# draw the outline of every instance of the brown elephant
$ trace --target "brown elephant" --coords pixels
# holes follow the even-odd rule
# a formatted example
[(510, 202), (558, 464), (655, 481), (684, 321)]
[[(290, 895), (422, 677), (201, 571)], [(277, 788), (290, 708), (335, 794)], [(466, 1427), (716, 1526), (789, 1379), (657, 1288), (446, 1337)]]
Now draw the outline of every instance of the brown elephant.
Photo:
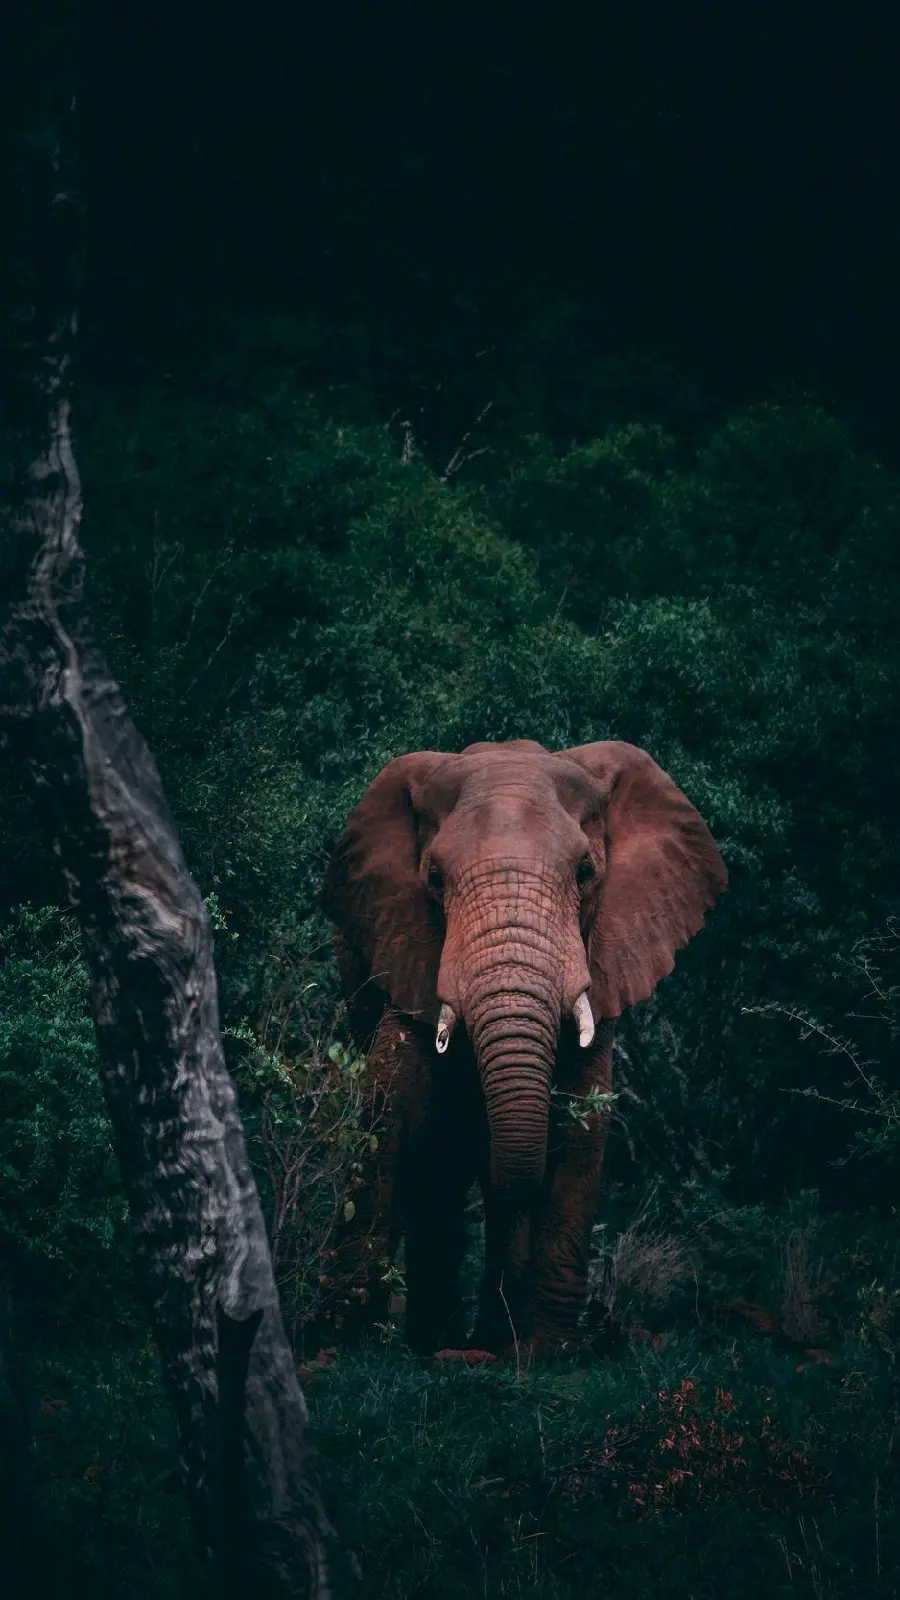
[[(384, 1265), (405, 1237), (408, 1343), (419, 1354), (466, 1345), (459, 1282), (466, 1194), (477, 1179), (485, 1200), (486, 1264), (472, 1347), (497, 1353), (513, 1347), (546, 1354), (573, 1340), (587, 1292), (588, 1246), (596, 1209), (610, 1107), (595, 1094), (610, 1091), (614, 1020), (627, 1007), (648, 997), (727, 885), (727, 871), (703, 818), (644, 750), (612, 740), (554, 753), (529, 740), (473, 744), (458, 754), (419, 752), (391, 761), (364, 793), (334, 851), (323, 890), (353, 1028), (368, 1053), (369, 1083), (381, 1113), (376, 1171), (359, 1207), (352, 1234), (372, 1265), (365, 1300), (372, 1319), (385, 1313)], [(550, 1104), (553, 1087), (589, 1102), (578, 1120)]]

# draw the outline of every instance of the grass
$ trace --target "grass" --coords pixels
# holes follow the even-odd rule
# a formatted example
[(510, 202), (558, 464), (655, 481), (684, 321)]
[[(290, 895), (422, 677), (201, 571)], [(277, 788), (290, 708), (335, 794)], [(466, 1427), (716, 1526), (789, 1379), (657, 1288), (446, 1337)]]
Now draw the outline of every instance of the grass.
[[(318, 1358), (303, 1373), (335, 1516), (364, 1565), (367, 1598), (445, 1600), (474, 1596), (562, 1600), (589, 1595), (695, 1600), (768, 1594), (796, 1597), (895, 1596), (900, 1559), (896, 1461), (898, 1289), (886, 1230), (863, 1218), (849, 1237), (847, 1218), (833, 1224), (793, 1212), (772, 1224), (769, 1251), (770, 1308), (734, 1296), (716, 1311), (703, 1285), (729, 1258), (724, 1220), (694, 1232), (692, 1245), (666, 1240), (660, 1218), (644, 1207), (625, 1242), (613, 1240), (623, 1337), (617, 1353), (587, 1366), (571, 1362), (531, 1369), (436, 1367), (390, 1347)], [(67, 1565), (69, 1595), (145, 1599), (180, 1594), (191, 1567), (170, 1422), (147, 1337), (135, 1331), (118, 1350), (46, 1350), (33, 1362), (40, 1483)], [(734, 1263), (752, 1258), (746, 1218), (732, 1227)], [(648, 1331), (641, 1304), (667, 1325)]]
[(50, 1526), (48, 1541), (65, 1580), (58, 1585), (67, 1596), (114, 1600), (127, 1595), (137, 1600), (166, 1600), (180, 1594), (192, 1557), (179, 1474), (174, 1422), (164, 1396), (152, 1344), (144, 1332), (133, 1331), (113, 1347), (50, 1348), (31, 1356), (37, 1490)]

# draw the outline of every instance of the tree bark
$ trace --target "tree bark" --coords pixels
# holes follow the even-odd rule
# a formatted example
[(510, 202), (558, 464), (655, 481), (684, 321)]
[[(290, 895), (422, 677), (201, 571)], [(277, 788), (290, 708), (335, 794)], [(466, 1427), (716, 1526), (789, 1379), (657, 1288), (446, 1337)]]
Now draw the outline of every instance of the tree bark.
[(69, 378), (80, 251), (80, 215), (61, 151), (58, 115), (53, 137), (27, 138), (22, 244), (38, 254), (19, 273), (7, 311), (18, 309), (10, 342), (13, 411), (8, 418), (11, 463), (0, 521), (0, 753), (4, 767), (25, 770), (46, 818), (47, 834), (81, 930), (89, 972), (102, 1080), (130, 1210), (137, 1274), (161, 1355), (165, 1385), (176, 1412), (194, 1529), (216, 1595), (327, 1598), (341, 1591), (355, 1563), (341, 1554), (322, 1502), (306, 1407), (282, 1323), (261, 1207), (248, 1159), (234, 1086), (224, 1064), (209, 916), (183, 858), (152, 755), (128, 714), (122, 696), (92, 638), (84, 597), (84, 562), (79, 540), (81, 492), (70, 430)]

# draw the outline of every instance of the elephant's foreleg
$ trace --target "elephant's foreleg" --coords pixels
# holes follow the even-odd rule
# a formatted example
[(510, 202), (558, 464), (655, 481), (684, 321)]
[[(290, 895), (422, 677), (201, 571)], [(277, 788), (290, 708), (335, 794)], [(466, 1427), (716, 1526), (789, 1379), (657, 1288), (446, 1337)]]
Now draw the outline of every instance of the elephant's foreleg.
[(613, 1023), (600, 1023), (593, 1046), (576, 1058), (571, 1071), (561, 1073), (560, 1088), (573, 1110), (582, 1110), (583, 1118), (571, 1117), (563, 1105), (562, 1119), (550, 1151), (548, 1192), (533, 1240), (530, 1291), (526, 1318), (530, 1343), (535, 1353), (548, 1353), (577, 1336), (578, 1319), (587, 1302), (590, 1236), (597, 1210), (602, 1168), (610, 1118), (610, 1106), (591, 1109), (591, 1096), (612, 1092)]
[(485, 1176), (482, 1186), (485, 1217), (485, 1265), (476, 1323), (469, 1343), (472, 1348), (498, 1353), (517, 1342), (525, 1334), (526, 1290), (529, 1274), (533, 1220), (528, 1211), (508, 1212), (492, 1192)]
[(410, 1182), (405, 1212), (406, 1318), (406, 1339), (413, 1353), (425, 1356), (441, 1349), (462, 1347), (465, 1342), (465, 1317), (460, 1285), (460, 1272), (465, 1249), (465, 1201), (469, 1177), (455, 1152), (442, 1152), (432, 1146), (423, 1160), (416, 1162), (416, 1174)]
[(437, 1055), (430, 1035), (422, 1093), (400, 1157), (399, 1176), (405, 1245), (407, 1298), (406, 1333), (412, 1351), (423, 1355), (447, 1348), (461, 1348), (465, 1342), (465, 1319), (459, 1274), (465, 1250), (465, 1199), (476, 1174), (477, 1132), (483, 1109), (476, 1068), (464, 1038), (455, 1039), (447, 1054)]

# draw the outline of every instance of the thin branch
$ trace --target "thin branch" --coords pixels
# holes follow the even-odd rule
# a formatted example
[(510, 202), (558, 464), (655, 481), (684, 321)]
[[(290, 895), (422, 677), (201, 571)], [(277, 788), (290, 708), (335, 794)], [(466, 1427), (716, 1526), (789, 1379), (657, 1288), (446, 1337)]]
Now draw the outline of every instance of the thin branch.
[(243, 608), (239, 603), (232, 611), (225, 633), (185, 690), (186, 696), (191, 693), (210, 668), (218, 655), (227, 643), (233, 632), (235, 624), (242, 612)]
[(476, 457), (486, 453), (493, 453), (492, 447), (484, 446), (466, 453), (465, 446), (475, 430), (483, 421), (495, 403), (491, 400), (487, 402), (476, 417), (472, 425), (463, 436), (458, 446), (445, 467), (441, 477), (445, 483), (468, 462)]

